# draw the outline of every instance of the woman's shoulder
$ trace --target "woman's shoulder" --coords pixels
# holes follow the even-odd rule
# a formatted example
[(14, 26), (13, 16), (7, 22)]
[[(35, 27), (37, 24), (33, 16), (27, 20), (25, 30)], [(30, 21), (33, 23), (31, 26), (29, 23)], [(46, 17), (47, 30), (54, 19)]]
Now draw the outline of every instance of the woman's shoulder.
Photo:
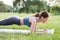
[(30, 17), (29, 18), (30, 23), (32, 21), (37, 21), (36, 18), (37, 17), (32, 16)]

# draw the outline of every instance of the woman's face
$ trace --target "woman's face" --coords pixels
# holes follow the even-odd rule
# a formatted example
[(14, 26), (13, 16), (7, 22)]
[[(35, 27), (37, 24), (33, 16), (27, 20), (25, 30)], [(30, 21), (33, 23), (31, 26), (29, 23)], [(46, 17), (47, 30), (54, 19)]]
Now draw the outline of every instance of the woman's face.
[(48, 19), (48, 16), (47, 18), (41, 17), (40, 19), (40, 23), (41, 22), (45, 23)]

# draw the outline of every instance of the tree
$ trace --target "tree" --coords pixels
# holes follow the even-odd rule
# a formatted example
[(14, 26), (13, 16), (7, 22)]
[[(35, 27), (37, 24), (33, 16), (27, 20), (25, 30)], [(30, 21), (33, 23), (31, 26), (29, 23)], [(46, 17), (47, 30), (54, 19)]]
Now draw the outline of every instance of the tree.
[(0, 1), (0, 12), (5, 12), (11, 9), (11, 7), (5, 4), (4, 5), (2, 1)]
[(16, 10), (14, 11), (18, 11), (20, 13), (23, 8), (24, 11), (25, 3), (24, 5), (24, 0), (15, 0), (13, 3), (14, 6)]
[[(21, 12), (21, 9), (22, 9), (23, 12), (24, 9), (27, 13), (30, 12), (37, 12), (39, 9), (39, 11), (43, 9), (47, 9), (47, 2), (45, 1), (36, 0), (30, 1), (32, 0), (25, 0), (27, 1), (23, 1), (25, 5), (25, 7), (21, 8), (20, 10), (19, 11)], [(21, 1), (17, 0), (19, 1), (16, 0), (14, 3), (14, 8), (17, 4), (18, 3)], [(18, 5), (17, 7), (19, 7)]]
[(52, 14), (59, 15), (60, 13), (60, 6), (56, 5), (55, 5), (51, 7), (50, 11)]

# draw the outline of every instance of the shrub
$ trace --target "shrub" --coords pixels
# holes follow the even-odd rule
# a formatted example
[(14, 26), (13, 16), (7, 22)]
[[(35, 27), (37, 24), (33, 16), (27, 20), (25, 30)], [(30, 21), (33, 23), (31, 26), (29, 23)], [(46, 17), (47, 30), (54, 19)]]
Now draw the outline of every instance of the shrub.
[(50, 11), (52, 14), (59, 15), (60, 13), (60, 6), (56, 5), (55, 5), (51, 7)]

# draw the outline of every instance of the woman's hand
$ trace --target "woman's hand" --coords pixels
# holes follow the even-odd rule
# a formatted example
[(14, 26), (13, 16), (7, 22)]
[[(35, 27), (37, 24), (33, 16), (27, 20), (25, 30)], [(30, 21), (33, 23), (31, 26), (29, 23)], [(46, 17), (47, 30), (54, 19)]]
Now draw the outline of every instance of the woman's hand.
[(36, 33), (47, 33), (47, 29), (39, 29), (41, 30), (36, 30)]

